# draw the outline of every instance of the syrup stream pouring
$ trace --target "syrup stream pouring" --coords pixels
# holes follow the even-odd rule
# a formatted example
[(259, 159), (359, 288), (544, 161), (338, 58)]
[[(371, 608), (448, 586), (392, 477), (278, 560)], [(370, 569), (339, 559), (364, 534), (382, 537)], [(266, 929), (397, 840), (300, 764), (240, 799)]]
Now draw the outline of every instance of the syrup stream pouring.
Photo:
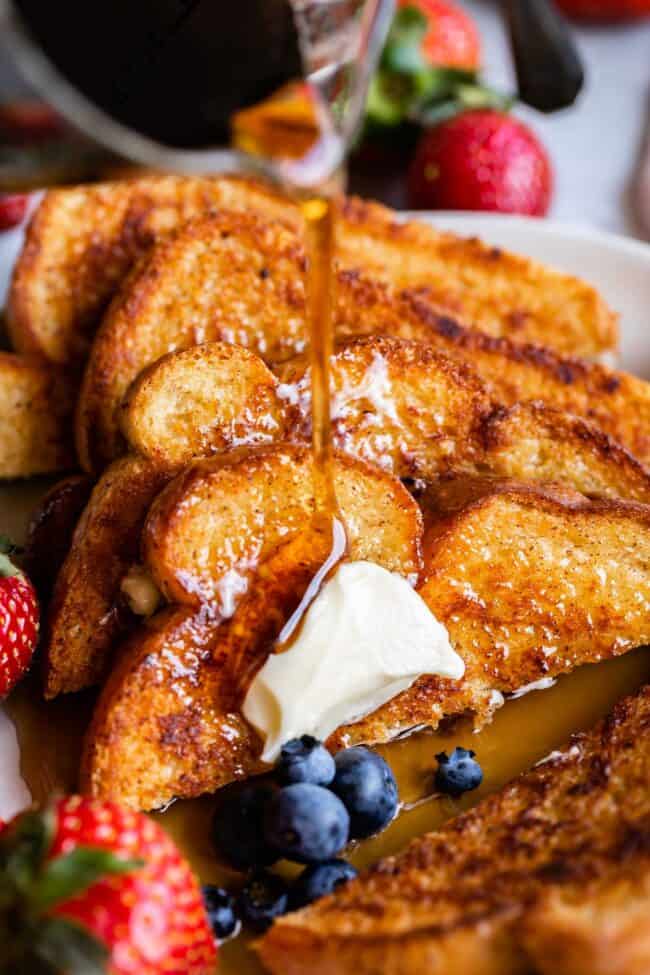
[[(67, 25), (74, 22), (83, 28), (89, 9), (77, 0), (62, 0), (55, 15), (35, 0), (0, 0), (0, 25), (22, 72), (64, 116), (99, 142), (129, 158), (156, 168), (202, 174), (236, 170), (266, 176), (300, 204), (304, 218), (307, 256), (307, 319), (310, 331), (315, 514), (311, 532), (305, 531), (306, 557), (323, 551), (323, 563), (277, 646), (285, 650), (297, 632), (304, 613), (345, 554), (347, 545), (334, 489), (330, 427), (329, 365), (333, 347), (333, 262), (337, 197), (345, 190), (345, 159), (363, 116), (368, 89), (394, 13), (394, 0), (240, 0), (236, 11), (227, 11), (198, 0), (178, 6), (146, 4), (135, 13), (129, 4), (100, 5), (98, 28), (89, 33), (89, 51), (69, 42)], [(297, 106), (304, 108), (304, 138), (290, 144), (264, 123), (264, 110), (288, 90), (297, 92)], [(160, 102), (166, 99), (182, 113), (160, 112)], [(214, 147), (209, 141), (224, 142), (230, 129), (234, 147)], [(178, 89), (169, 89), (169, 67), (178, 79)], [(118, 46), (120, 52), (107, 61), (106, 51)], [(122, 45), (108, 43), (124, 34)], [(102, 45), (93, 53), (96, 38), (101, 37)]]

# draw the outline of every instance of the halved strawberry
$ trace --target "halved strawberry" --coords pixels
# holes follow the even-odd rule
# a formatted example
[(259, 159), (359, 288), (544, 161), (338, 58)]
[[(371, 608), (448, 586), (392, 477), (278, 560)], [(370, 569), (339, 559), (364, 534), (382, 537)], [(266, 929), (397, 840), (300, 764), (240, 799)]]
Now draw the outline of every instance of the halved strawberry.
[(32, 583), (12, 562), (10, 556), (14, 548), (6, 537), (0, 537), (0, 698), (5, 697), (29, 668), (38, 637), (39, 625), (39, 609), (37, 597)]
[(28, 203), (28, 195), (23, 193), (14, 193), (10, 194), (0, 194), (0, 231), (5, 231), (13, 228), (22, 222), (26, 216)]
[(45, 813), (27, 812), (17, 817), (0, 835), (0, 972), (79, 975), (206, 975), (214, 971), (217, 950), (196, 879), (171, 839), (152, 819), (109, 802), (74, 796), (55, 801)]

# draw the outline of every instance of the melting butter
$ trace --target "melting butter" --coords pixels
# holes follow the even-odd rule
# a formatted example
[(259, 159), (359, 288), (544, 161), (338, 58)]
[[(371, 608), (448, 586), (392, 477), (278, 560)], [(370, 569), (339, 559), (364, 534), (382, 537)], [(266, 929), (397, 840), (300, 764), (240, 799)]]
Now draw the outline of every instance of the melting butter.
[(298, 637), (287, 652), (271, 655), (252, 682), (244, 701), (243, 714), (264, 739), (263, 761), (274, 762), (284, 742), (306, 733), (324, 741), (338, 726), (361, 719), (412, 685), (417, 678), (426, 674), (458, 679), (464, 675), (464, 663), (451, 647), (447, 631), (405, 579), (373, 563), (359, 561), (342, 564), (309, 608)]

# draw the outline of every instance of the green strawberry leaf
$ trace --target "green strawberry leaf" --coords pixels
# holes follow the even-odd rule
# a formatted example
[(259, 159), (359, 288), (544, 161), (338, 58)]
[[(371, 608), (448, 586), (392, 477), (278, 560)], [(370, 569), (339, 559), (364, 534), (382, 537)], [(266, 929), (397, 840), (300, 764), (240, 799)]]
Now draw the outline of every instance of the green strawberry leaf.
[(51, 809), (44, 812), (29, 811), (20, 816), (15, 822), (4, 829), (0, 835), (0, 875), (16, 889), (24, 893), (31, 887), (51, 844), (54, 830), (54, 814)]
[(109, 956), (107, 948), (87, 931), (71, 921), (56, 917), (43, 919), (37, 930), (33, 953), (43, 964), (50, 967), (43, 970), (55, 973), (65, 972), (65, 975), (106, 975)]
[(422, 51), (422, 41), (430, 26), (428, 19), (418, 8), (406, 6), (400, 9), (395, 16), (382, 55), (379, 68), (370, 85), (366, 109), (366, 133), (375, 137), (384, 129), (388, 133), (407, 123), (419, 126), (429, 126), (471, 108), (495, 108), (508, 111), (513, 99), (481, 84), (477, 71), (431, 65)]
[(109, 851), (87, 847), (78, 847), (67, 854), (57, 857), (46, 864), (29, 894), (30, 905), (37, 911), (44, 911), (56, 904), (82, 893), (96, 882), (109, 875), (119, 875), (132, 872), (143, 866), (143, 861), (134, 859), (130, 860), (119, 858)]
[(412, 91), (408, 83), (406, 86), (392, 75), (379, 71), (373, 78), (370, 83), (366, 108), (367, 119), (372, 123), (387, 126), (394, 126), (400, 124), (406, 116), (412, 99)]
[(413, 74), (427, 70), (428, 65), (422, 53), (422, 41), (427, 31), (428, 23), (426, 16), (415, 7), (404, 7), (398, 11), (393, 21), (381, 58), (381, 67), (389, 71), (404, 74)]
[(462, 83), (455, 86), (448, 92), (447, 97), (429, 101), (421, 104), (416, 108), (410, 117), (424, 127), (430, 127), (465, 111), (489, 108), (507, 112), (515, 102), (514, 98), (477, 83)]

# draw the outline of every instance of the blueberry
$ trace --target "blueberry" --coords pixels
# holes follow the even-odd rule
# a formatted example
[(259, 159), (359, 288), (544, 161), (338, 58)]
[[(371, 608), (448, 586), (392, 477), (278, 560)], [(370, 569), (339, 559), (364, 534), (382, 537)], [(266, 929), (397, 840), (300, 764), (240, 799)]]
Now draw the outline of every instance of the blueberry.
[(301, 873), (294, 885), (291, 894), (291, 907), (296, 909), (306, 905), (330, 893), (340, 885), (357, 876), (357, 870), (349, 863), (340, 858), (309, 866)]
[(263, 831), (263, 822), (265, 809), (277, 788), (268, 782), (251, 782), (243, 785), (239, 784), (222, 789), (212, 821), (212, 836), (214, 846), (219, 856), (230, 865), (238, 869), (269, 865), (278, 858), (264, 842)]
[(435, 775), (435, 787), (439, 792), (447, 794), (456, 798), (465, 792), (478, 788), (483, 780), (483, 773), (479, 764), (475, 759), (475, 752), (457, 746), (449, 757), (445, 752), (435, 755), (439, 765)]
[(287, 913), (289, 900), (287, 884), (280, 877), (267, 871), (257, 871), (252, 875), (240, 894), (239, 901), (239, 912), (243, 921), (256, 932), (261, 933), (267, 929), (275, 918)]
[(275, 771), (278, 781), (285, 785), (302, 782), (323, 786), (327, 786), (332, 782), (335, 772), (334, 759), (324, 746), (314, 736), (304, 735), (299, 738), (291, 740), (282, 747), (280, 759)]
[(331, 792), (321, 787), (308, 783), (298, 783), (281, 788), (268, 804), (264, 824), (266, 842), (284, 858), (302, 863), (312, 863), (330, 859), (338, 854), (347, 842), (349, 830), (349, 816), (342, 802)]
[(221, 941), (231, 936), (237, 930), (237, 919), (235, 911), (235, 899), (227, 890), (211, 885), (205, 885), (202, 890), (208, 920), (216, 938)]
[(380, 755), (364, 747), (358, 746), (339, 752), (335, 758), (336, 772), (331, 788), (342, 800), (350, 816), (350, 838), (358, 839), (367, 837), (384, 829), (395, 815), (398, 807), (398, 793), (396, 781), (389, 766)]

